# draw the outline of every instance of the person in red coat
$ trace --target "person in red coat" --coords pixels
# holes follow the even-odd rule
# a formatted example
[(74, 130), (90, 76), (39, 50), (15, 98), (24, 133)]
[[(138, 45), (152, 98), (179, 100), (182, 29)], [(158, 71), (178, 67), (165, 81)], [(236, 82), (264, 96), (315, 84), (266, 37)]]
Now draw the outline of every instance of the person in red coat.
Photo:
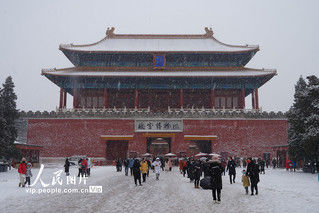
[(18, 170), (20, 182), (19, 185), (20, 188), (22, 186), (23, 187), (25, 186), (25, 182), (24, 177), (26, 173), (26, 162), (25, 158), (22, 158), (22, 160), (20, 164), (19, 165)]
[(86, 158), (84, 158), (81, 163), (82, 174), (81, 174), (83, 178), (84, 175), (87, 176), (87, 170), (88, 166), (87, 168), (87, 162)]
[(183, 171), (183, 161), (181, 160), (179, 160), (179, 168), (181, 175)]

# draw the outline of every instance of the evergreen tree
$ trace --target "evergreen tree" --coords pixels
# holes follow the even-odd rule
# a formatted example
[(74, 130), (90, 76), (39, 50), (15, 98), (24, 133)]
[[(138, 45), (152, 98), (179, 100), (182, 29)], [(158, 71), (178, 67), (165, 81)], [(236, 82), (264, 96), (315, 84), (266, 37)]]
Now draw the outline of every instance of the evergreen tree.
[(3, 89), (0, 88), (0, 158), (4, 157), (6, 154), (6, 150), (7, 146), (5, 138), (6, 139), (7, 137), (7, 132), (6, 123), (4, 117), (4, 106), (2, 98), (2, 95)]
[(319, 79), (315, 76), (309, 76), (308, 78), (307, 76), (308, 82), (307, 88), (308, 92), (307, 99), (309, 115), (306, 116), (305, 132), (303, 140), (303, 146), (307, 157), (313, 160), (315, 159), (317, 160), (319, 156), (319, 145), (318, 147), (319, 141)]
[(291, 159), (296, 160), (304, 159), (313, 160), (318, 157), (319, 129), (319, 79), (315, 76), (307, 76), (308, 85), (302, 77), (300, 77), (295, 87), (294, 104), (290, 109), (288, 113), (288, 122), (289, 124), (288, 133), (289, 155)]
[(14, 84), (11, 76), (9, 76), (3, 85), (3, 89), (1, 91), (1, 96), (0, 117), (2, 121), (0, 121), (0, 126), (1, 124), (3, 128), (1, 132), (1, 147), (2, 145), (1, 154), (2, 156), (8, 158), (13, 157), (17, 157), (18, 155), (18, 151), (15, 147), (14, 143), (16, 139), (17, 135), (17, 131), (15, 127), (15, 121), (18, 117), (18, 112), (16, 108), (16, 103), (17, 97), (14, 91)]
[(295, 86), (294, 103), (292, 107), (290, 109), (288, 113), (288, 121), (289, 125), (288, 132), (289, 155), (291, 159), (296, 160), (302, 159), (304, 155), (304, 151), (301, 145), (302, 137), (304, 130), (304, 117), (305, 117), (304, 113), (305, 103), (305, 99), (307, 91), (306, 86), (307, 86), (305, 81), (301, 76)]

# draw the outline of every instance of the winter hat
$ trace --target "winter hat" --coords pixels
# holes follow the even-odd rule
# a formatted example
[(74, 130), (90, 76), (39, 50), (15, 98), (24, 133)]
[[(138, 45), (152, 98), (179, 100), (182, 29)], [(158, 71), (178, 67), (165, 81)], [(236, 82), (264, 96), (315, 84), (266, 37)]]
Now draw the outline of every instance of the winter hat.
[(27, 166), (30, 167), (33, 165), (31, 163), (27, 163)]
[(156, 158), (156, 160), (161, 160), (158, 158)]

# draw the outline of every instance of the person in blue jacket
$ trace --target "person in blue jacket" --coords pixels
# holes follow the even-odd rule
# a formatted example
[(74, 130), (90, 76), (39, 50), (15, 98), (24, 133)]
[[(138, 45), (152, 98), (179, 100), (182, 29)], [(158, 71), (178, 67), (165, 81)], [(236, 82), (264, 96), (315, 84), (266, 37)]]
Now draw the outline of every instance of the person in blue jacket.
[(130, 158), (129, 160), (129, 164), (128, 166), (130, 169), (130, 173), (132, 177), (133, 174), (133, 168), (134, 162), (134, 158)]

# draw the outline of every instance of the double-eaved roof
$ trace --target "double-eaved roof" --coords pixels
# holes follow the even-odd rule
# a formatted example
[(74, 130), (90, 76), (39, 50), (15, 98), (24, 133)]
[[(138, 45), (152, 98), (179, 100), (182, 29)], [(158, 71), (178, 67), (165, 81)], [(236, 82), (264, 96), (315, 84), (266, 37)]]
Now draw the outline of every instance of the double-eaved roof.
[(60, 45), (60, 49), (75, 66), (74, 68), (56, 69), (43, 69), (42, 74), (60, 87), (72, 94), (74, 88), (118, 88), (128, 89), (132, 88), (149, 89), (172, 89), (176, 88), (201, 89), (217, 88), (224, 89), (238, 89), (245, 88), (246, 95), (250, 94), (254, 89), (261, 86), (277, 74), (276, 69), (252, 69), (244, 67), (259, 49), (258, 45), (229, 45), (221, 42), (214, 38), (212, 29), (205, 28), (206, 33), (198, 35), (163, 35), (155, 34), (151, 35), (133, 34), (114, 34), (114, 28), (107, 28), (106, 37), (96, 43), (84, 45), (74, 45), (72, 44)]

